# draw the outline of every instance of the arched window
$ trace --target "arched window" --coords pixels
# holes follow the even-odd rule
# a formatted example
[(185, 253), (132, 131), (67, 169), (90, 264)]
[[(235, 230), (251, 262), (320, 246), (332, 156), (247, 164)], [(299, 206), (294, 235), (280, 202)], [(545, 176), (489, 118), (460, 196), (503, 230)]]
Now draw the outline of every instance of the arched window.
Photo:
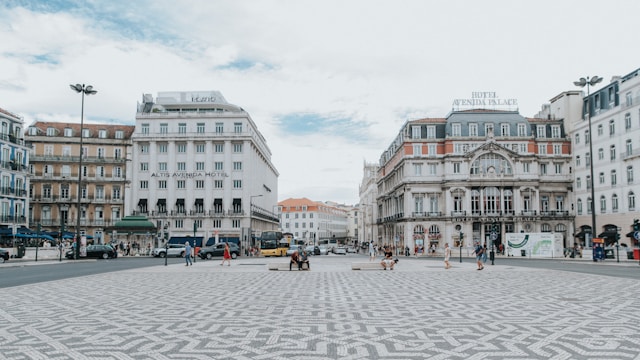
[(480, 203), (480, 192), (477, 190), (472, 190), (471, 193), (471, 201), (472, 213), (475, 214), (480, 214), (481, 210)]
[(541, 232), (551, 232), (552, 227), (551, 226), (551, 225), (547, 223), (543, 223), (542, 225), (541, 223)]
[(484, 201), (485, 209), (484, 209), (486, 213), (498, 213), (500, 209), (499, 201), (500, 199), (500, 195), (499, 190), (495, 187), (489, 187), (485, 188), (484, 195)]
[(502, 156), (498, 154), (489, 153), (491, 154), (485, 154), (480, 157), (473, 162), (471, 166), (471, 174), (503, 174), (512, 175), (512, 168), (510, 163)]
[(582, 215), (582, 208), (583, 206), (582, 201), (583, 200), (579, 199), (577, 201), (577, 211), (578, 215)]
[(612, 211), (614, 212), (618, 212), (618, 198), (617, 194), (613, 194), (612, 197)]
[(606, 211), (606, 198), (603, 194), (600, 198), (600, 207), (601, 213), (605, 213)]
[(513, 214), (514, 209), (513, 208), (513, 193), (511, 190), (507, 189), (506, 191), (505, 189), (503, 196), (504, 196), (503, 201), (504, 205), (503, 207), (506, 214)]
[(557, 224), (555, 228), (555, 232), (566, 232), (566, 225), (564, 224)]
[(628, 210), (631, 211), (635, 211), (635, 196), (633, 192), (634, 191), (630, 191), (628, 195)]

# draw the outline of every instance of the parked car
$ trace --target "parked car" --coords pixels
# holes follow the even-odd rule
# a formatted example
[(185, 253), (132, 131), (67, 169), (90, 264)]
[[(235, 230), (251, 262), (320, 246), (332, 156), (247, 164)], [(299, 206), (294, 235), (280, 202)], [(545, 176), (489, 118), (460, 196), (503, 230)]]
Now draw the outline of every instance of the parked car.
[(185, 253), (185, 244), (168, 244), (168, 251), (163, 247), (158, 247), (153, 250), (153, 257), (159, 257), (163, 258), (167, 256), (178, 257), (183, 257)]
[[(205, 259), (210, 259), (214, 257), (222, 257), (224, 254), (225, 243), (219, 243), (209, 247), (201, 248), (198, 254), (200, 258)], [(230, 253), (232, 259), (236, 259), (240, 254), (240, 250), (237, 244), (233, 243), (229, 243)]]
[(309, 245), (305, 247), (305, 251), (306, 251), (308, 255), (320, 255), (320, 250), (318, 246), (310, 245)]
[[(106, 259), (115, 258), (116, 256), (114, 248), (108, 245), (88, 245), (86, 248), (86, 257), (81, 258), (89, 258)], [(75, 249), (71, 249), (65, 253), (65, 257), (69, 259), (74, 259), (75, 255)]]
[(333, 253), (339, 255), (346, 255), (347, 253), (346, 248), (342, 247), (337, 247), (333, 249)]
[(320, 255), (328, 255), (328, 249), (326, 245), (319, 245)]
[(293, 244), (291, 244), (287, 250), (286, 253), (287, 256), (290, 256), (296, 251), (300, 252), (302, 250), (302, 246)]
[(8, 261), (10, 257), (9, 251), (5, 249), (0, 248), (0, 258), (3, 259), (3, 263), (5, 261)]
[(346, 249), (347, 253), (356, 253), (357, 251), (355, 247), (351, 246)]

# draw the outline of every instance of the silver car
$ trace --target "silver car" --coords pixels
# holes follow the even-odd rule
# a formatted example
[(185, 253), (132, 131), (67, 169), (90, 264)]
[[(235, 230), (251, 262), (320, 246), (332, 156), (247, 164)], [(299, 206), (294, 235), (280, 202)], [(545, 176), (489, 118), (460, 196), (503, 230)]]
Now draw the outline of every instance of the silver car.
[(167, 256), (174, 257), (183, 257), (185, 254), (185, 245), (181, 244), (169, 244), (167, 249), (164, 247), (155, 248), (153, 251), (153, 257), (159, 257), (163, 258)]
[(287, 250), (286, 253), (287, 256), (291, 256), (295, 251), (301, 252), (302, 248), (301, 246), (293, 244), (291, 244)]

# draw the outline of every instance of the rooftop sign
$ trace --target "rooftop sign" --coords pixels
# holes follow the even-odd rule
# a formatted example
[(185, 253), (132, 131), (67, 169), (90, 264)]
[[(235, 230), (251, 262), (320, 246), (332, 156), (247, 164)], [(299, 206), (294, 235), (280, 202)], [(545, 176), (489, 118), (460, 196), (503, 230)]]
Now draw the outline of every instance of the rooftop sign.
[(490, 109), (513, 110), (517, 110), (518, 106), (517, 99), (499, 99), (496, 92), (471, 92), (471, 98), (463, 99), (454, 99), (453, 104), (453, 110), (465, 110), (481, 108)]

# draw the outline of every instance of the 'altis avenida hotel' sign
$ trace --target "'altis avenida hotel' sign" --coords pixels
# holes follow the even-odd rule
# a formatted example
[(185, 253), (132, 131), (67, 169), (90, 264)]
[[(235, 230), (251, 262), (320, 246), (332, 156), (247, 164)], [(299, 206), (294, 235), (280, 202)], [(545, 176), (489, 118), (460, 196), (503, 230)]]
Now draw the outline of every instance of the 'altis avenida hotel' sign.
[(517, 99), (502, 99), (498, 97), (496, 92), (471, 92), (471, 98), (463, 99), (455, 99), (452, 106), (454, 111), (474, 109), (514, 110), (518, 110), (518, 106)]

